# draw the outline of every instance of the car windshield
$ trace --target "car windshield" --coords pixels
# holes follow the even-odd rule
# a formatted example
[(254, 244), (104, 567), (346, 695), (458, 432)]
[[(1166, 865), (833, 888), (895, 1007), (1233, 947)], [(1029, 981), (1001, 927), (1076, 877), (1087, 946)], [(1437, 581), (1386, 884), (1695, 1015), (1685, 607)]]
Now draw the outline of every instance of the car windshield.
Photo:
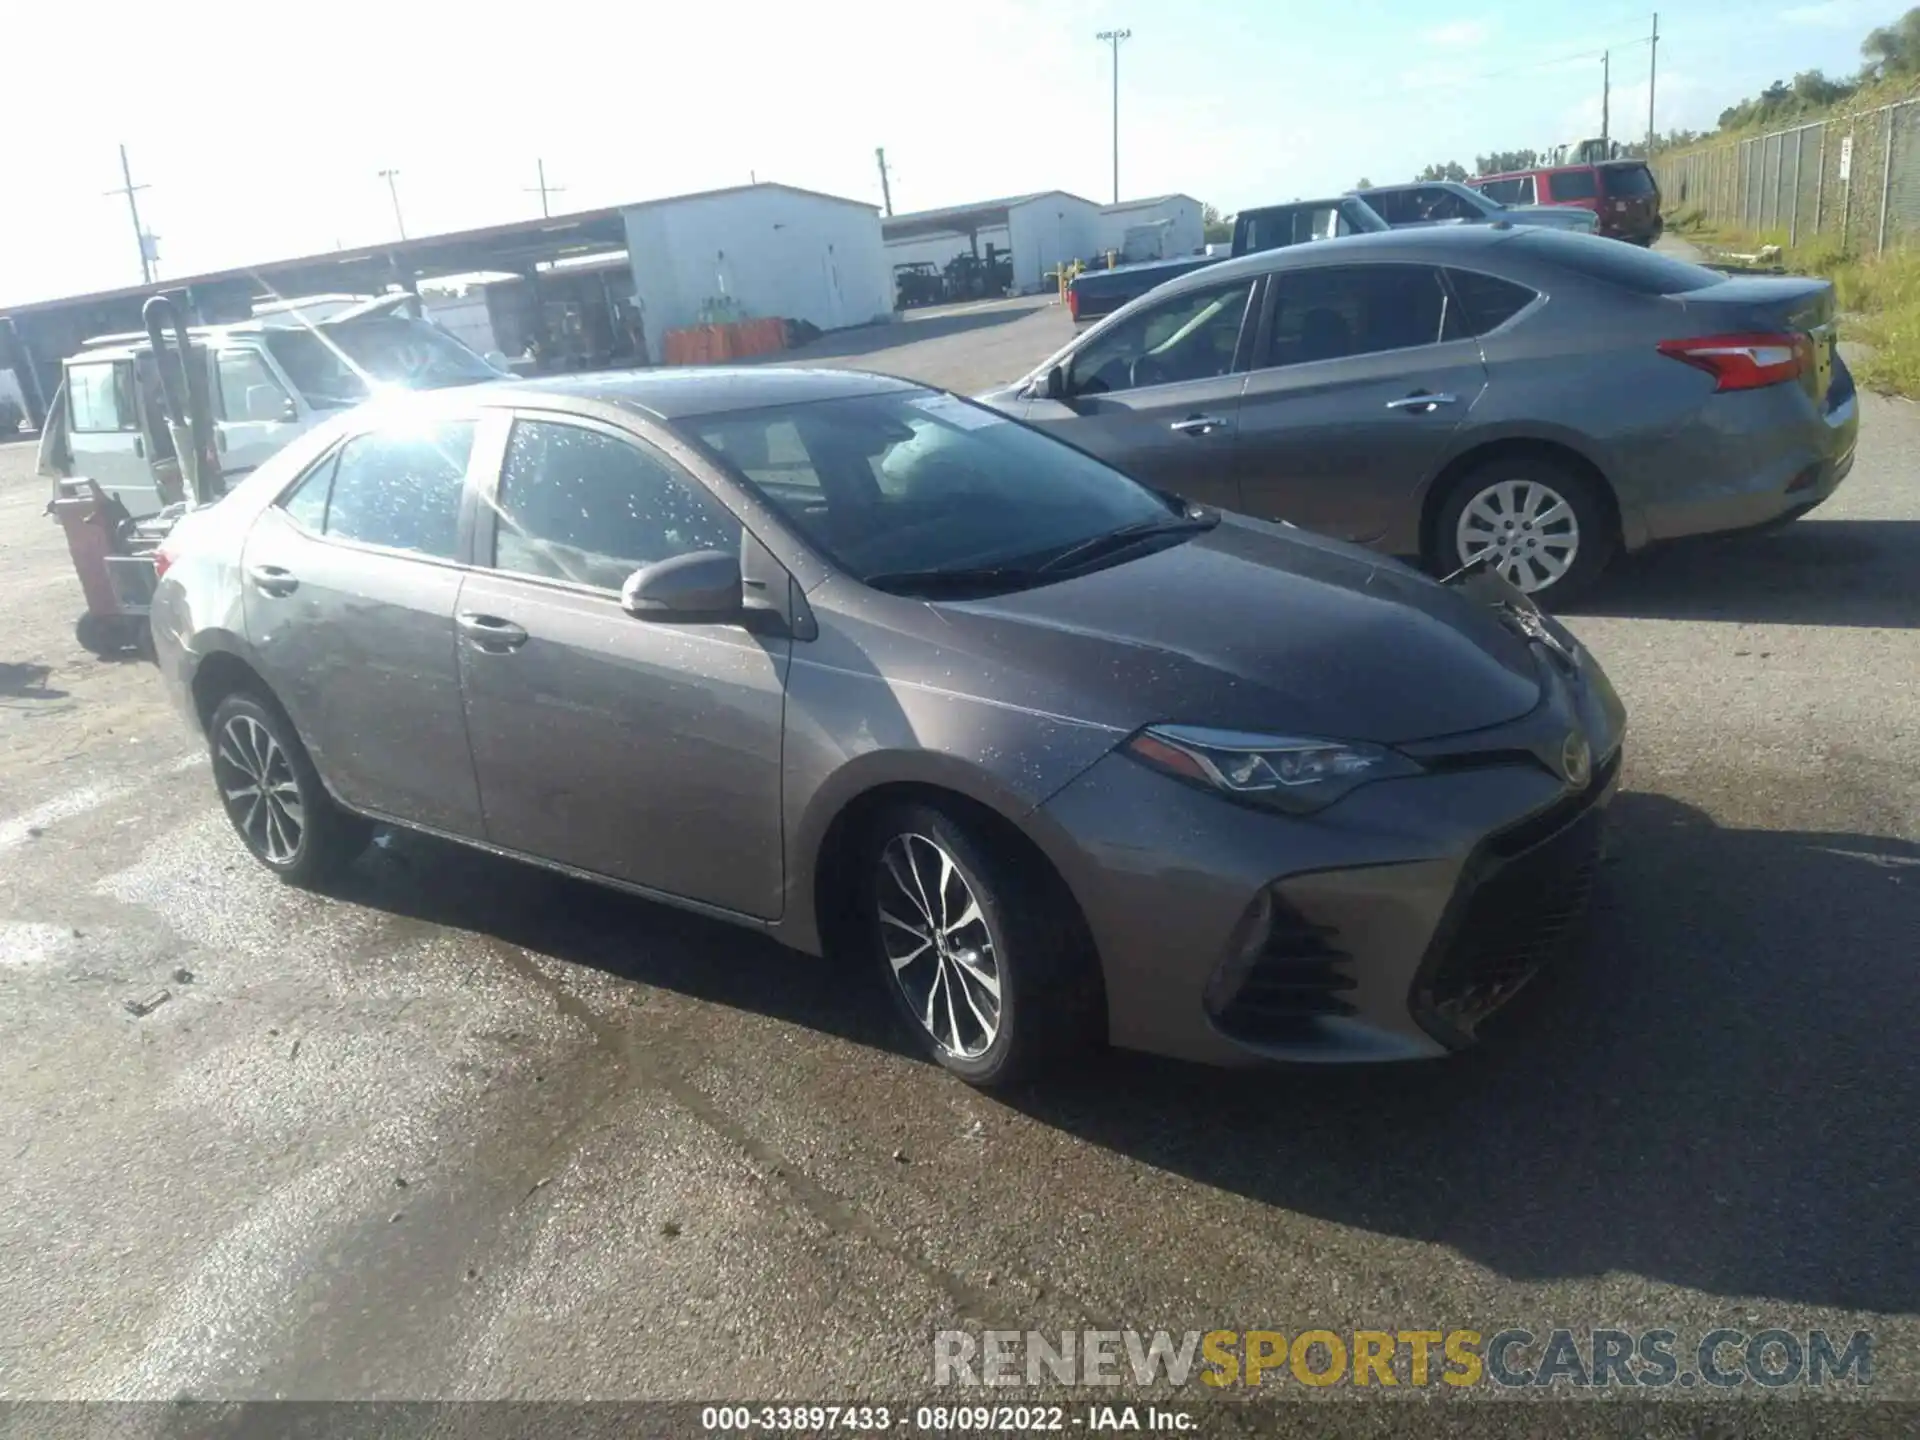
[(269, 350), (303, 396), (315, 407), (357, 406), (378, 388), (431, 389), (483, 382), (500, 377), (489, 364), (443, 330), (423, 321), (397, 316), (373, 316), (315, 328), (268, 331), (265, 339)]
[(1179, 525), (1185, 509), (1076, 449), (968, 402), (934, 391), (903, 391), (699, 417), (680, 422), (693, 438), (775, 507), (791, 526), (836, 566), (864, 582), (908, 592), (987, 571), (1001, 572), (1008, 588), (1040, 578), (1028, 572), (1106, 534)]

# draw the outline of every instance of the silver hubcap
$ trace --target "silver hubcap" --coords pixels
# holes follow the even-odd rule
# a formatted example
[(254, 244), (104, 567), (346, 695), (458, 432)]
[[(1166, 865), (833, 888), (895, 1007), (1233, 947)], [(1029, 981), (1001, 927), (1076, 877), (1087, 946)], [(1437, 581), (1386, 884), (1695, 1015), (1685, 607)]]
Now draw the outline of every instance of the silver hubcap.
[(1001, 976), (995, 947), (979, 902), (953, 858), (935, 841), (919, 834), (902, 834), (891, 839), (882, 852), (878, 915), (883, 945), (895, 980), (921, 1024), (943, 1052), (961, 1058), (978, 1057), (993, 1044), (1001, 1016)]
[(230, 817), (255, 851), (274, 864), (289, 864), (297, 854), (304, 828), (304, 806), (288, 758), (265, 727), (248, 715), (235, 716), (222, 727), (214, 758), (215, 777)]
[(1488, 565), (1523, 592), (1544, 590), (1565, 576), (1579, 553), (1580, 533), (1574, 510), (1562, 495), (1542, 483), (1526, 480), (1510, 480), (1493, 484), (1473, 497), (1464, 510), (1457, 525), (1456, 544), (1459, 561), (1464, 564), (1486, 557)]

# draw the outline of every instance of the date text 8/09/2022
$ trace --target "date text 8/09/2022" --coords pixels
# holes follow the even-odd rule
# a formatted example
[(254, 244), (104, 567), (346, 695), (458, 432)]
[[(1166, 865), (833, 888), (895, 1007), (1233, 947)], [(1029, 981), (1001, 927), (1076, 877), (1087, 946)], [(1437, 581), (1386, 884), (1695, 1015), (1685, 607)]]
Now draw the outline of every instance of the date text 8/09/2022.
[(710, 1432), (778, 1433), (877, 1433), (895, 1430), (935, 1433), (970, 1432), (987, 1433), (1144, 1430), (1168, 1433), (1190, 1432), (1198, 1427), (1188, 1411), (1148, 1405), (1119, 1404), (1072, 1407), (1050, 1404), (1024, 1405), (938, 1405), (907, 1407), (876, 1405), (721, 1405), (702, 1408), (701, 1427)]

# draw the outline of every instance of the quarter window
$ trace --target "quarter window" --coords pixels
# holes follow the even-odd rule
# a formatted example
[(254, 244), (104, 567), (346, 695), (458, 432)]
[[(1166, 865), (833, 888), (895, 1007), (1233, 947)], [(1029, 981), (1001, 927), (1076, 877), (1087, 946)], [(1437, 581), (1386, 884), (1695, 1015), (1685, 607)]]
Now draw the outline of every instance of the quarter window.
[(456, 555), (460, 501), (475, 429), (475, 422), (464, 420), (417, 428), (371, 432), (348, 440), (335, 461), (323, 528), (327, 536), (445, 559)]
[(132, 365), (125, 361), (72, 365), (67, 370), (71, 429), (76, 432), (112, 432), (138, 429), (133, 392)]
[(1446, 339), (1483, 335), (1509, 320), (1535, 298), (1536, 292), (1524, 286), (1477, 272), (1461, 270), (1448, 270), (1448, 277), (1453, 293), (1453, 303), (1448, 307)]
[(1266, 363), (1271, 366), (1311, 363), (1432, 344), (1440, 340), (1445, 298), (1438, 271), (1428, 266), (1379, 265), (1375, 266), (1326, 266), (1286, 272), (1276, 277), (1278, 290)]
[(570, 424), (523, 420), (514, 424), (497, 499), (495, 568), (618, 591), (636, 569), (674, 556), (708, 550), (738, 552), (742, 528), (734, 517), (656, 452), (636, 442)]
[(1255, 283), (1251, 281), (1184, 292), (1116, 324), (1086, 344), (1072, 361), (1071, 390), (1078, 395), (1102, 394), (1155, 385), (1202, 380), (1231, 374), (1246, 309)]

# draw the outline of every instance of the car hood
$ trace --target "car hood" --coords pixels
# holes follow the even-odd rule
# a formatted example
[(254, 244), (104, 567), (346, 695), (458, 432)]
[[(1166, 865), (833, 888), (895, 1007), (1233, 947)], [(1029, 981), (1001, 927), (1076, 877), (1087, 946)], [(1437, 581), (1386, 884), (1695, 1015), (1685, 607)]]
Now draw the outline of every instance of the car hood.
[(1397, 744), (1498, 725), (1531, 711), (1541, 698), (1540, 680), (1530, 649), (1488, 606), (1374, 553), (1283, 526), (1228, 515), (1212, 530), (1146, 556), (1057, 583), (988, 599), (937, 604), (946, 642), (982, 658), (1003, 685), (1018, 671), (1031, 698), (1078, 718), (1129, 730), (1157, 721)]

